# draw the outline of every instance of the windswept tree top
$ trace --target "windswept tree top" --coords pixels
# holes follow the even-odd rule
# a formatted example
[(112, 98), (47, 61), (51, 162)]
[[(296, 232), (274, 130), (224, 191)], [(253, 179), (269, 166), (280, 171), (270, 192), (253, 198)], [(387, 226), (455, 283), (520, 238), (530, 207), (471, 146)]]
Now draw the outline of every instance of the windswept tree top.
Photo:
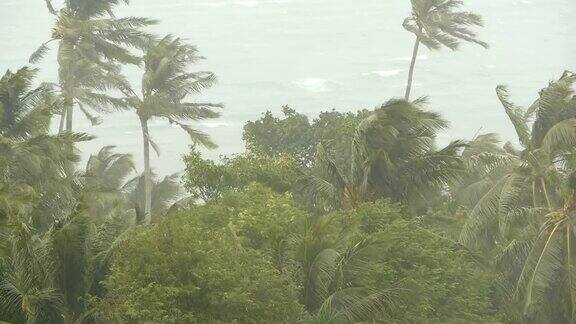
[(487, 48), (488, 44), (478, 39), (476, 33), (470, 28), (484, 25), (481, 16), (467, 11), (458, 11), (463, 4), (462, 0), (411, 0), (412, 8), (411, 16), (405, 19), (403, 25), (405, 29), (417, 36), (420, 42), (430, 49), (436, 50), (444, 46), (453, 50), (457, 49), (462, 41), (475, 43), (483, 47)]
[(55, 101), (50, 102), (48, 96), (49, 92), (43, 87), (32, 88), (32, 84), (37, 71), (27, 67), (23, 67), (14, 73), (8, 70), (0, 80), (0, 136), (23, 139), (32, 136), (44, 133), (48, 130), (52, 111), (56, 104)]
[(193, 142), (212, 148), (216, 147), (207, 134), (191, 127), (183, 122), (214, 118), (221, 114), (213, 108), (223, 108), (222, 104), (217, 103), (195, 102), (191, 101), (190, 96), (199, 93), (203, 90), (212, 86), (216, 81), (215, 74), (206, 71), (192, 72), (188, 71), (191, 65), (203, 59), (195, 47), (186, 43), (181, 39), (168, 35), (159, 40), (150, 39), (145, 47), (144, 64), (144, 74), (142, 78), (141, 96), (134, 89), (126, 89), (127, 96), (126, 101), (129, 106), (135, 109), (140, 118), (147, 120), (154, 117), (165, 118), (170, 122), (179, 126), (188, 133)]

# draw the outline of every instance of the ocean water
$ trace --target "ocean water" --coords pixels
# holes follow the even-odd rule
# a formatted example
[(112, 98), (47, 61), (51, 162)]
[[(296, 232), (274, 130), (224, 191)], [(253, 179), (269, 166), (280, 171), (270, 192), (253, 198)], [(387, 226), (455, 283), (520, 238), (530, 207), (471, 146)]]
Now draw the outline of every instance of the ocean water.
[[(162, 22), (151, 30), (159, 34), (170, 33), (181, 37), (196, 45), (207, 59), (196, 68), (215, 72), (220, 82), (196, 100), (223, 102), (226, 106), (220, 119), (197, 123), (196, 127), (209, 133), (219, 145), (219, 149), (204, 152), (207, 157), (214, 158), (243, 151), (242, 126), (246, 120), (256, 119), (268, 109), (279, 114), (281, 106), (286, 104), (313, 117), (323, 110), (332, 109), (344, 111), (375, 107), (391, 98), (402, 97), (414, 38), (400, 26), (410, 10), (409, 0), (133, 0), (130, 6), (120, 8), (118, 16), (129, 15), (154, 17)], [(495, 85), (505, 84), (510, 87), (515, 102), (526, 105), (532, 102), (538, 90), (567, 70), (576, 70), (576, 0), (467, 0), (467, 9), (483, 15), (486, 27), (480, 30), (480, 37), (491, 44), (489, 50), (468, 44), (456, 52), (445, 50), (433, 52), (423, 49), (420, 53), (415, 75), (414, 96), (430, 96), (430, 109), (440, 112), (451, 124), (450, 129), (440, 135), (440, 142), (458, 138), (469, 139), (477, 132), (498, 132), (503, 140), (514, 139), (514, 132), (495, 96)], [(49, 35), (54, 19), (48, 13), (42, 0), (1, 0), (3, 9), (0, 15), (0, 70), (15, 69), (27, 63), (27, 58)], [(138, 120), (134, 112), (119, 112), (103, 116), (104, 123), (94, 127), (76, 112), (75, 130), (96, 135), (96, 140), (80, 145), (85, 159), (104, 145), (115, 145), (118, 151), (133, 154), (138, 168), (142, 168), (141, 148), (142, 142)], [(158, 119), (151, 124), (152, 137), (160, 147), (160, 156), (153, 156), (152, 164), (158, 174), (169, 174), (184, 169), (181, 156), (188, 151), (189, 142), (186, 133)], [(39, 66), (41, 80), (56, 81), (57, 68), (53, 50)], [(129, 69), (125, 72), (137, 87), (140, 73), (136, 69)]]

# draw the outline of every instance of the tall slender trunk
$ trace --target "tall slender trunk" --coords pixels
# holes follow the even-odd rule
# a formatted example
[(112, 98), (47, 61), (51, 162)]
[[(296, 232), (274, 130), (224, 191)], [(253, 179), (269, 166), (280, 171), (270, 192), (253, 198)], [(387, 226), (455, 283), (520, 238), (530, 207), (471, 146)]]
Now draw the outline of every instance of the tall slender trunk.
[(534, 179), (532, 182), (532, 193), (533, 207), (538, 207), (537, 204), (537, 199), (536, 194), (537, 196), (536, 182)]
[(62, 113), (60, 115), (60, 120), (58, 134), (59, 134), (63, 133), (65, 124), (66, 114), (66, 109), (63, 109)]
[(410, 66), (409, 73), (406, 90), (405, 95), (405, 100), (409, 101), (410, 97), (411, 89), (412, 85), (415, 66), (417, 59), (418, 52), (420, 43), (420, 39), (417, 35), (415, 42)]
[(148, 224), (151, 220), (151, 185), (152, 177), (150, 165), (150, 145), (148, 123), (147, 124), (148, 119), (144, 117), (140, 116), (140, 121), (142, 130), (143, 140), (144, 164), (145, 197), (144, 216), (143, 222)]
[(70, 132), (72, 131), (73, 119), (73, 101), (70, 99), (66, 99), (65, 103), (66, 115), (66, 131)]
[(550, 198), (548, 194), (546, 183), (544, 179), (542, 178), (540, 179), (542, 187), (542, 188), (547, 205), (549, 210), (552, 210), (552, 206)]
[(576, 300), (576, 295), (571, 288), (573, 287), (572, 266), (571, 253), (571, 233), (573, 229), (571, 225), (567, 225), (566, 232), (566, 240), (565, 238), (567, 252), (566, 255), (566, 263), (567, 269), (566, 273), (568, 274), (568, 286), (570, 290), (570, 294), (571, 302), (569, 305), (571, 305), (570, 314), (571, 322), (574, 323), (575, 316), (576, 310), (573, 305)]

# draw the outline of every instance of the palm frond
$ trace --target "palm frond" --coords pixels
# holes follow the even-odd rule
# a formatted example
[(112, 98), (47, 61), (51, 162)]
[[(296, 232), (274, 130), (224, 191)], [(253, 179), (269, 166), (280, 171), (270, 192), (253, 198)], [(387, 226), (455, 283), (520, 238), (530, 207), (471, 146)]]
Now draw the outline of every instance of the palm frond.
[(45, 0), (46, 5), (48, 10), (52, 15), (56, 15), (57, 13), (53, 6), (51, 2), (51, 0)]
[(34, 64), (40, 62), (45, 55), (49, 49), (47, 45), (49, 43), (42, 43), (39, 48), (33, 52), (29, 58), (29, 63)]
[(525, 113), (520, 107), (516, 106), (510, 101), (508, 89), (504, 86), (501, 85), (496, 88), (497, 95), (515, 129), (520, 142), (525, 148), (530, 141), (530, 132), (527, 125), (527, 121), (525, 118)]
[(544, 137), (542, 145), (543, 148), (552, 154), (553, 154), (559, 151), (563, 151), (570, 150), (576, 146), (576, 118), (572, 118), (570, 119), (562, 120), (550, 128)]

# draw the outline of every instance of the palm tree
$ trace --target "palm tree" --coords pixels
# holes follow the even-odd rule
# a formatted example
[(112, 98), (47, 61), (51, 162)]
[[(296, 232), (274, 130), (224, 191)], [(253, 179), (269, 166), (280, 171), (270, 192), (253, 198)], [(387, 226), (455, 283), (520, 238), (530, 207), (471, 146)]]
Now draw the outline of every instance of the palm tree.
[(56, 17), (51, 39), (40, 46), (30, 57), (31, 62), (38, 62), (48, 50), (48, 44), (55, 41), (59, 43), (57, 58), (59, 66), (59, 84), (54, 86), (60, 90), (65, 104), (61, 112), (60, 133), (64, 128), (64, 124), (67, 131), (72, 131), (73, 109), (76, 105), (94, 125), (101, 121), (87, 110), (87, 106), (99, 112), (108, 112), (110, 108), (120, 109), (124, 107), (121, 100), (116, 99), (106, 94), (106, 90), (113, 89), (124, 89), (127, 85), (127, 81), (119, 74), (120, 68), (118, 64), (140, 64), (140, 58), (130, 53), (126, 47), (142, 48), (150, 36), (140, 29), (156, 22), (149, 19), (136, 17), (118, 18), (114, 16), (113, 11), (120, 2), (128, 3), (128, 0), (66, 0), (62, 9), (56, 11), (49, 0), (46, 1), (50, 13)]
[(77, 210), (53, 223), (48, 231), (42, 235), (25, 223), (15, 223), (12, 230), (1, 243), (0, 250), (0, 319), (18, 323), (82, 323), (91, 319), (93, 315), (87, 302), (89, 295), (101, 296), (103, 279), (108, 272), (110, 259), (115, 249), (122, 240), (127, 226), (121, 219), (109, 220), (96, 227), (91, 218), (80, 205)]
[(83, 200), (89, 213), (97, 220), (102, 221), (106, 218), (112, 216), (114, 212), (123, 212), (123, 198), (122, 191), (125, 179), (135, 170), (131, 155), (127, 154), (113, 153), (114, 146), (105, 146), (96, 154), (89, 157), (85, 171), (81, 176), (84, 195), (85, 196)]
[(23, 67), (14, 73), (9, 70), (4, 74), (0, 80), (0, 136), (13, 139), (26, 139), (40, 134), (44, 134), (48, 131), (52, 114), (58, 108), (58, 102), (53, 98), (49, 97), (50, 93), (48, 89), (42, 86), (36, 88), (32, 88), (32, 84), (37, 73), (37, 69), (31, 69), (27, 67)]
[(143, 137), (144, 170), (145, 184), (145, 196), (144, 213), (148, 222), (152, 208), (151, 203), (152, 170), (150, 164), (150, 145), (158, 154), (158, 147), (151, 139), (148, 121), (154, 118), (162, 118), (180, 127), (187, 132), (193, 142), (209, 148), (216, 148), (215, 144), (209, 139), (208, 135), (189, 126), (183, 121), (216, 118), (220, 114), (212, 109), (224, 107), (222, 104), (204, 103), (198, 103), (186, 101), (189, 95), (196, 94), (213, 85), (216, 79), (212, 72), (187, 72), (188, 67), (202, 59), (196, 48), (183, 42), (181, 39), (169, 35), (158, 41), (152, 39), (146, 47), (146, 53), (144, 57), (144, 74), (142, 78), (141, 96), (131, 89), (125, 91), (127, 96), (125, 100), (130, 107), (134, 109), (139, 118)]
[(314, 171), (298, 180), (305, 197), (311, 198), (311, 204), (321, 209), (353, 208), (362, 202), (383, 197), (391, 198), (396, 201), (413, 203), (435, 191), (442, 189), (454, 180), (463, 167), (457, 153), (464, 143), (456, 141), (439, 150), (435, 149), (436, 132), (448, 124), (435, 113), (422, 110), (426, 100), (420, 99), (413, 102), (401, 100), (391, 100), (360, 123), (352, 142), (352, 154), (349, 172), (342, 171), (330, 157), (322, 142), (318, 146)]
[(477, 39), (476, 33), (469, 29), (469, 27), (478, 26), (482, 26), (482, 20), (480, 16), (470, 12), (462, 11), (456, 11), (463, 5), (463, 1), (459, 0), (411, 0), (412, 10), (411, 16), (405, 19), (402, 26), (408, 31), (414, 34), (416, 38), (413, 50), (405, 96), (405, 100), (409, 100), (412, 84), (414, 71), (420, 44), (421, 43), (430, 50), (437, 50), (444, 46), (452, 50), (456, 50), (462, 41), (475, 43), (487, 49), (488, 44)]
[(53, 285), (53, 269), (49, 254), (49, 250), (42, 238), (33, 233), (33, 229), (21, 223), (14, 227), (10, 235), (4, 238), (1, 243), (2, 251), (6, 254), (0, 254), (0, 321), (19, 323), (31, 323), (52, 322), (57, 323), (64, 308), (62, 296)]
[(147, 221), (145, 212), (146, 202), (146, 176), (142, 174), (130, 180), (123, 186), (124, 198), (124, 204), (126, 209), (134, 211), (137, 224), (142, 224), (148, 221), (152, 222), (158, 220), (160, 216), (170, 209), (178, 200), (181, 195), (180, 183), (178, 174), (174, 174), (166, 177), (158, 182), (152, 174), (150, 190), (150, 214), (152, 218)]
[(334, 237), (333, 232), (338, 218), (335, 213), (318, 217), (307, 222), (303, 235), (297, 235), (291, 238), (289, 247), (296, 263), (296, 277), (300, 279), (302, 288), (301, 302), (312, 316), (307, 322), (320, 324), (335, 323), (350, 323), (367, 322), (383, 319), (397, 308), (401, 302), (401, 289), (392, 287), (387, 289), (375, 289), (353, 282), (367, 270), (367, 266), (371, 260), (375, 260), (373, 252), (378, 249), (380, 242), (372, 237), (353, 239), (342, 246), (343, 234)]
[[(571, 152), (576, 142), (576, 102), (573, 98), (572, 87), (576, 79), (573, 73), (567, 72), (557, 81), (552, 83), (540, 92), (539, 97), (527, 110), (515, 105), (510, 101), (507, 89), (503, 86), (497, 86), (497, 94), (516, 132), (522, 148), (517, 150), (511, 142), (504, 145), (503, 150), (510, 162), (504, 174), (491, 186), (486, 188), (475, 202), (467, 223), (463, 230), (461, 238), (464, 243), (477, 245), (483, 243), (494, 244), (495, 237), (487, 237), (490, 228), (495, 228), (496, 224), (522, 203), (529, 206), (553, 209), (558, 206), (562, 199), (560, 189), (564, 180), (571, 171), (563, 168), (570, 167)], [(481, 240), (480, 233), (484, 234)]]
[(24, 67), (14, 73), (7, 71), (0, 79), (0, 220), (7, 221), (11, 219), (24, 217), (32, 212), (33, 207), (31, 202), (35, 195), (33, 189), (17, 181), (14, 176), (14, 162), (18, 160), (19, 153), (24, 153), (21, 146), (23, 142), (48, 131), (51, 115), (47, 98), (48, 90), (42, 87), (32, 89), (31, 85), (37, 71)]
[(8, 71), (0, 80), (0, 190), (11, 193), (3, 197), (11, 197), (17, 201), (21, 198), (30, 198), (38, 204), (34, 206), (37, 225), (49, 226), (50, 222), (72, 205), (74, 199), (73, 164), (80, 159), (74, 148), (74, 143), (91, 139), (87, 135), (69, 133), (53, 136), (47, 135), (52, 114), (60, 109), (62, 102), (45, 87), (32, 88), (36, 69), (23, 68), (14, 73)]
[(576, 112), (576, 98), (573, 92), (576, 75), (567, 71), (560, 79), (541, 91), (537, 100), (526, 110), (510, 102), (507, 90), (502, 86), (497, 87), (497, 94), (518, 135), (518, 141), (523, 146), (520, 150), (513, 148), (512, 144), (505, 145), (506, 153), (513, 158), (500, 178), (485, 189), (472, 209), (461, 234), (461, 242), (472, 248), (484, 248), (498, 253), (497, 263), (508, 283), (505, 298), (517, 301), (521, 320), (540, 322), (572, 322), (576, 317), (576, 291), (573, 253), (574, 249), (575, 182)]
[(464, 167), (463, 175), (450, 187), (450, 195), (453, 201), (460, 206), (469, 209), (473, 208), (480, 198), (514, 167), (518, 165), (519, 161), (518, 153), (514, 151), (509, 142), (503, 148), (496, 134), (490, 133), (476, 136), (473, 140), (467, 142), (461, 156)]
[(0, 201), (0, 217), (8, 226), (0, 228), (0, 320), (19, 323), (45, 323), (80, 322), (90, 315), (86, 301), (90, 291), (97, 292), (99, 283), (107, 270), (109, 258), (124, 228), (119, 219), (109, 219), (97, 226), (79, 203), (85, 189), (94, 189), (92, 194), (99, 194), (115, 186), (119, 189), (126, 158), (122, 156), (116, 156), (104, 150), (97, 158), (105, 163), (99, 164), (92, 157), (82, 183), (74, 172), (74, 164), (80, 160), (74, 146), (79, 141), (90, 139), (83, 134), (65, 133), (53, 136), (47, 134), (52, 113), (59, 110), (61, 102), (45, 87), (31, 88), (36, 70), (23, 68), (14, 73), (8, 71), (0, 80)]

